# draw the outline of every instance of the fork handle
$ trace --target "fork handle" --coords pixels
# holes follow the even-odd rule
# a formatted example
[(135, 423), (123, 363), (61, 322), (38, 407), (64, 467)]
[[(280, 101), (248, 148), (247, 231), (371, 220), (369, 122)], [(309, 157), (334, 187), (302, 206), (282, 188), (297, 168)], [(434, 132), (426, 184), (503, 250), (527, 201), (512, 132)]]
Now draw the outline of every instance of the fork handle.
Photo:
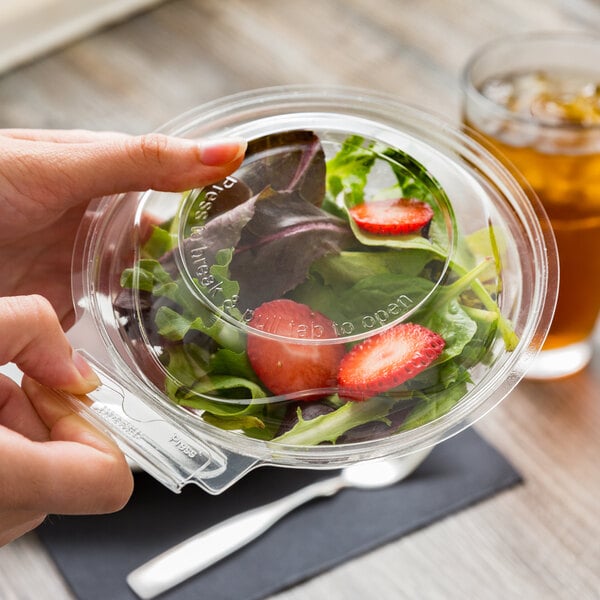
[(184, 541), (147, 562), (130, 573), (127, 578), (127, 583), (138, 596), (145, 600), (153, 598), (214, 564), (258, 537), (284, 516), (297, 507), (317, 497), (333, 495), (345, 486), (341, 475), (316, 482), (282, 498), (232, 517)]

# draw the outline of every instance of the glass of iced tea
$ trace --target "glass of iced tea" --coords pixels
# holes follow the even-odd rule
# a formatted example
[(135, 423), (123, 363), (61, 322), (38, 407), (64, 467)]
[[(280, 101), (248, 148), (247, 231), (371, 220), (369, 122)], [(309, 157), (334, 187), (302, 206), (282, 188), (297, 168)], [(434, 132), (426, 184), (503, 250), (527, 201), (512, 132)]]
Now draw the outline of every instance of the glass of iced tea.
[(504, 162), (508, 161), (518, 170), (541, 200), (550, 218), (560, 255), (560, 284), (558, 301), (552, 327), (537, 361), (529, 372), (529, 377), (543, 379), (563, 377), (582, 370), (590, 360), (592, 352), (592, 336), (600, 308), (600, 36), (587, 33), (564, 32), (515, 35), (492, 41), (476, 52), (466, 66), (463, 75), (463, 122), (471, 132)]

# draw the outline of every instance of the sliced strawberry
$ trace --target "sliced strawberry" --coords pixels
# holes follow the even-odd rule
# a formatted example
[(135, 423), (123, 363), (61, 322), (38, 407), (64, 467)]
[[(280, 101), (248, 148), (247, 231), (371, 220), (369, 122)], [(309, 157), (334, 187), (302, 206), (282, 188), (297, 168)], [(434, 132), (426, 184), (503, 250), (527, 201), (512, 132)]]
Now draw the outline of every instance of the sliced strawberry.
[[(331, 387), (336, 385), (339, 363), (345, 351), (343, 343), (320, 344), (296, 343), (292, 340), (329, 339), (337, 337), (333, 322), (321, 313), (314, 311), (309, 306), (285, 299), (280, 299), (264, 303), (255, 310), (249, 324), (252, 328), (293, 339), (286, 340), (279, 340), (255, 334), (248, 334), (247, 351), (249, 360), (258, 377), (270, 391), (277, 395), (319, 388)], [(312, 395), (301, 399), (311, 400), (320, 395)]]
[(414, 198), (400, 198), (395, 199), (365, 202), (352, 208), (349, 212), (359, 228), (378, 235), (393, 235), (411, 233), (417, 231), (429, 223), (434, 215), (430, 204)]
[(340, 364), (338, 383), (341, 395), (357, 400), (363, 400), (378, 393), (387, 391), (405, 382), (427, 368), (441, 353), (445, 345), (444, 339), (434, 332), (418, 324), (410, 323), (403, 323), (367, 339), (356, 346), (345, 355)]

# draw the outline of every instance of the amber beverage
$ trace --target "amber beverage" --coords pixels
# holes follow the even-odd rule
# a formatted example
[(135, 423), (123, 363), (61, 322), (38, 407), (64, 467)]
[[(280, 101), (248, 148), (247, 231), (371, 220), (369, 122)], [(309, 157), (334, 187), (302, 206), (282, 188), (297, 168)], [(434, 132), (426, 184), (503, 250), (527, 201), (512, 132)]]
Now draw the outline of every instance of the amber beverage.
[(506, 38), (489, 44), (476, 54), (466, 67), (464, 79), (463, 122), (483, 138), (493, 153), (513, 164), (537, 194), (550, 217), (560, 256), (560, 284), (558, 301), (552, 326), (540, 357), (530, 372), (530, 378), (554, 378), (569, 375), (582, 369), (590, 361), (592, 349), (591, 337), (600, 311), (600, 37), (582, 34), (539, 34)]

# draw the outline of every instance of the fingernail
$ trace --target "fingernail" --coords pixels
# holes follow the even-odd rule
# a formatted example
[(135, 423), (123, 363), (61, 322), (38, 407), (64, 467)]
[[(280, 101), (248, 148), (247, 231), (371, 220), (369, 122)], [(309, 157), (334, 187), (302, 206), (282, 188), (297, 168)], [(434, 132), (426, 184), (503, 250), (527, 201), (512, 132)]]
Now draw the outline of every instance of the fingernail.
[(232, 162), (237, 159), (245, 153), (247, 146), (247, 142), (240, 138), (225, 138), (223, 139), (204, 140), (199, 143), (200, 153), (200, 159), (202, 163), (208, 166), (218, 166), (225, 165)]
[(87, 361), (78, 353), (74, 351), (72, 356), (72, 360), (77, 370), (81, 376), (92, 390), (101, 385), (101, 381)]

